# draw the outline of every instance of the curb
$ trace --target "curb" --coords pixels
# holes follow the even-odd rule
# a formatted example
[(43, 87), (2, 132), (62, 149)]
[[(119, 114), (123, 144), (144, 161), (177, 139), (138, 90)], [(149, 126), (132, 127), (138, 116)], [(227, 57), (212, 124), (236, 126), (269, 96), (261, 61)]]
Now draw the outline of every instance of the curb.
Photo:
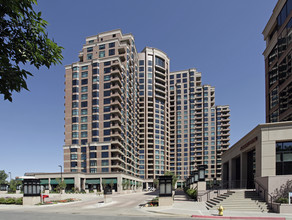
[(201, 219), (229, 219), (233, 220), (231, 219), (246, 220), (286, 220), (286, 218), (284, 217), (237, 217), (233, 216), (235, 217), (229, 216), (207, 216), (197, 215), (193, 215), (190, 217)]

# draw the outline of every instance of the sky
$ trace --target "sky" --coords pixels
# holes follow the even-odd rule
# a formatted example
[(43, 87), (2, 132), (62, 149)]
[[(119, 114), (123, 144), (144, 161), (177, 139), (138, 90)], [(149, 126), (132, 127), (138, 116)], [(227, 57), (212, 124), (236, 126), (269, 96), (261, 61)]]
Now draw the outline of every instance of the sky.
[(62, 64), (38, 70), (28, 65), (24, 68), (32, 72), (34, 76), (28, 78), (27, 83), (30, 91), (23, 90), (19, 93), (13, 93), (13, 102), (5, 101), (3, 95), (0, 95), (0, 169), (11, 173), (12, 177), (21, 176), (26, 172), (60, 172), (58, 165), (63, 165), (64, 125), (64, 83), (65, 65), (78, 61), (78, 53), (82, 48), (86, 37), (114, 29), (121, 29), (124, 34), (129, 33), (134, 34), (137, 51), (142, 51), (145, 46), (155, 47), (167, 53), (170, 59), (170, 71), (175, 71), (195, 68), (202, 73), (202, 83), (211, 85), (215, 87), (215, 93), (216, 105), (229, 105), (231, 110), (231, 133), (230, 140), (231, 146), (239, 140), (258, 124), (265, 123), (265, 101), (264, 58), (262, 54), (265, 48), (262, 32), (272, 13), (276, 0), (167, 0), (98, 0), (61, 0), (38, 0), (38, 4), (34, 10), (42, 12), (42, 17), (49, 22), (47, 29), (50, 38), (64, 48)]

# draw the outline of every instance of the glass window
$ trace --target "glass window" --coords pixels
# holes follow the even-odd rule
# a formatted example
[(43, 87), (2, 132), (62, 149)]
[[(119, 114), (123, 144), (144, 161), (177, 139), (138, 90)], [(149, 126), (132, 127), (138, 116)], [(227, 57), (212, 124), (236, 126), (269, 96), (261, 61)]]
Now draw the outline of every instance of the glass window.
[(111, 42), (113, 43), (109, 43), (109, 48), (115, 47), (115, 42)]
[(100, 51), (99, 54), (99, 58), (101, 58), (105, 57), (105, 51)]
[(105, 49), (105, 44), (101, 44), (103, 45), (99, 45), (99, 49), (102, 50), (100, 49)]
[(93, 54), (92, 53), (88, 53), (87, 56), (87, 60), (92, 60), (93, 56)]
[(115, 55), (115, 49), (110, 49), (109, 52), (109, 56)]
[(87, 86), (83, 86), (82, 88), (81, 86), (81, 92), (87, 92), (88, 91), (88, 87)]

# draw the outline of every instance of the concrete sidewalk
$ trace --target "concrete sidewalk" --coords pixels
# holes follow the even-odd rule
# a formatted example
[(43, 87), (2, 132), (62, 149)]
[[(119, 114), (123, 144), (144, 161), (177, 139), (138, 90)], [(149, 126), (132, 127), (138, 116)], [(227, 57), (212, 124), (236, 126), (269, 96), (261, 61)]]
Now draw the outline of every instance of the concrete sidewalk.
[(186, 194), (182, 191), (176, 191), (174, 198), (174, 205), (167, 207), (142, 207), (143, 211), (153, 213), (164, 215), (170, 215), (176, 217), (192, 217), (195, 219), (261, 219), (261, 220), (265, 219), (274, 220), (278, 219), (278, 220), (282, 219), (292, 220), (292, 214), (284, 214), (270, 213), (252, 212), (236, 211), (232, 211), (224, 210), (224, 216), (218, 216), (218, 212), (215, 210), (208, 210), (205, 205), (205, 202), (196, 202), (188, 198)]

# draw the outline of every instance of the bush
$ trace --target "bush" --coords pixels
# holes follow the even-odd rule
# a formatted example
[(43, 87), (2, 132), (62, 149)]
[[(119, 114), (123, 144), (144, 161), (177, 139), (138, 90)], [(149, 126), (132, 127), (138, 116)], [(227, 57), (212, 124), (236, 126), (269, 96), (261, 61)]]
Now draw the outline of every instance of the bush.
[(23, 203), (23, 198), (18, 198), (16, 199), (15, 200), (15, 204), (18, 205), (22, 205)]
[(185, 191), (187, 195), (193, 199), (197, 199), (197, 191), (195, 189), (185, 188)]
[(0, 204), (7, 204), (5, 202), (5, 198), (0, 198)]
[(15, 204), (15, 199), (13, 198), (6, 198), (5, 203), (6, 204)]
[(284, 198), (282, 197), (280, 198), (279, 198), (275, 201), (278, 203), (288, 203), (288, 198)]

